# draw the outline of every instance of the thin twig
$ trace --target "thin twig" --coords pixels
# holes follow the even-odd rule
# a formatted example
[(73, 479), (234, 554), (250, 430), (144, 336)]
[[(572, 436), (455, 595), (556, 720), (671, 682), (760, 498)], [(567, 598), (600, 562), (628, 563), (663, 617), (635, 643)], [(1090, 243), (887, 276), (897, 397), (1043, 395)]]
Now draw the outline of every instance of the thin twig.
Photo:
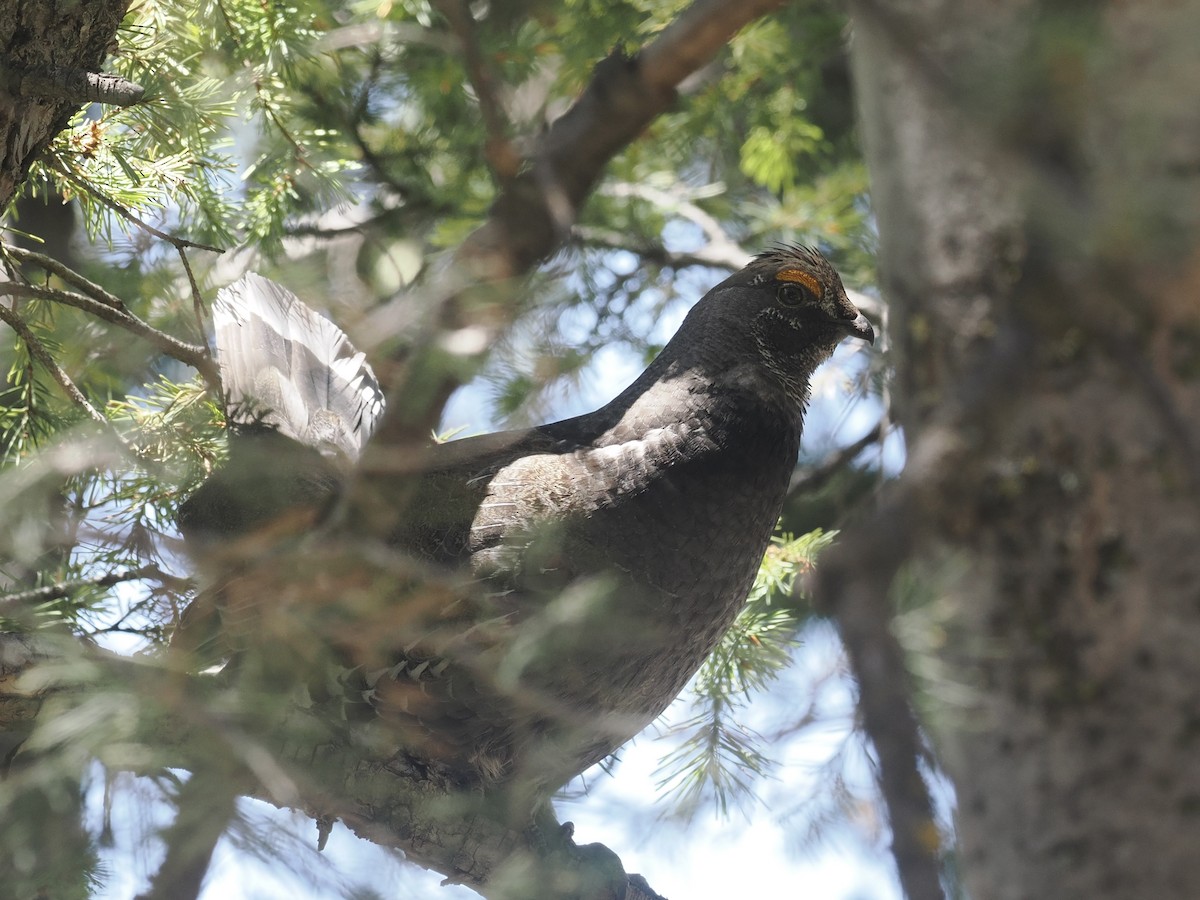
[(292, 157), (295, 163), (307, 169), (315, 168), (308, 159), (308, 152), (291, 131), (283, 122), (272, 103), (264, 95), (261, 79), (253, 76), (252, 81), (257, 97), (262, 105), (262, 110), (281, 136), (292, 148)]
[(446, 53), (456, 52), (459, 48), (454, 38), (444, 32), (412, 23), (374, 20), (337, 27), (323, 33), (316, 43), (314, 48), (320, 53), (331, 53), (349, 49), (377, 53), (380, 47), (390, 47), (400, 44), (410, 44), (427, 46)]
[(572, 231), (572, 242), (578, 245), (621, 250), (633, 253), (651, 263), (676, 269), (692, 266), (705, 266), (733, 272), (740, 270), (753, 256), (734, 242), (724, 246), (709, 243), (693, 251), (678, 251), (670, 249), (660, 242), (640, 242), (635, 246), (631, 246), (631, 236), (627, 233), (590, 226), (576, 226)]
[(919, 767), (928, 754), (912, 702), (911, 679), (901, 645), (889, 626), (894, 614), (888, 592), (899, 570), (928, 538), (933, 523), (943, 515), (937, 500), (955, 491), (955, 483), (970, 467), (972, 442), (963, 435), (975, 435), (983, 423), (1006, 421), (1000, 410), (1024, 394), (1013, 387), (1028, 369), (1026, 345), (1001, 341), (990, 357), (978, 359), (976, 371), (957, 382), (955, 392), (943, 402), (939, 420), (925, 425), (918, 441), (911, 446), (904, 474), (888, 486), (878, 510), (845, 528), (839, 541), (824, 553), (817, 568), (813, 603), (836, 619), (859, 688), (858, 709), (878, 758), (878, 779), (892, 829), (892, 848), (901, 885), (908, 900), (941, 900), (944, 896), (940, 881), (941, 848), (929, 789)]
[(135, 569), (118, 570), (91, 577), (64, 581), (22, 591), (0, 595), (0, 612), (8, 612), (19, 607), (29, 606), (67, 597), (81, 590), (91, 587), (108, 587), (121, 583), (150, 579), (157, 580), (177, 590), (190, 589), (192, 582), (188, 579), (183, 579), (165, 572), (156, 565), (149, 564)]
[(138, 895), (138, 900), (194, 900), (199, 897), (217, 843), (236, 814), (237, 785), (219, 771), (194, 771), (191, 779), (180, 788), (176, 800), (176, 817), (174, 823), (161, 833), (166, 846), (166, 855), (148, 890)]
[(741, 269), (750, 259), (750, 254), (745, 253), (731, 238), (718, 220), (687, 197), (685, 187), (677, 183), (674, 190), (664, 190), (650, 185), (625, 182), (618, 182), (604, 188), (599, 192), (619, 198), (633, 197), (647, 201), (666, 212), (674, 212), (696, 225), (708, 239), (708, 245), (714, 255), (739, 259), (735, 268)]
[(831, 454), (817, 467), (798, 472), (793, 476), (788, 489), (788, 498), (817, 491), (868, 447), (880, 441), (885, 436), (885, 420), (881, 419), (870, 430), (855, 442)]
[(307, 151), (284, 124), (276, 112), (273, 104), (263, 90), (262, 80), (254, 72), (254, 65), (242, 54), (244, 43), (234, 20), (230, 15), (224, 4), (218, 0), (216, 5), (225, 24), (229, 38), (242, 56), (242, 64), (251, 73), (250, 78), (257, 100), (261, 103), (263, 112), (287, 143), (292, 147), (294, 160), (299, 164), (311, 169), (312, 165), (307, 160)]
[(137, 216), (123, 205), (109, 197), (87, 180), (64, 168), (51, 158), (45, 158), (42, 164), (57, 173), (119, 216), (147, 233), (169, 243), (178, 248), (193, 248), (205, 250), (219, 254), (225, 252), (222, 248), (191, 241), (171, 234), (154, 227)]
[[(0, 318), (14, 330), (27, 347), (31, 356), (43, 366), (72, 402), (79, 407), (92, 419), (111, 431), (111, 423), (88, 400), (24, 321), (14, 310), (0, 304)], [(118, 437), (124, 446), (125, 442)]]
[(193, 309), (199, 334), (203, 340), (205, 332), (204, 321), (203, 317), (204, 313), (203, 300), (201, 292), (187, 256), (185, 248), (177, 246), (177, 251), (190, 285), (193, 303)]

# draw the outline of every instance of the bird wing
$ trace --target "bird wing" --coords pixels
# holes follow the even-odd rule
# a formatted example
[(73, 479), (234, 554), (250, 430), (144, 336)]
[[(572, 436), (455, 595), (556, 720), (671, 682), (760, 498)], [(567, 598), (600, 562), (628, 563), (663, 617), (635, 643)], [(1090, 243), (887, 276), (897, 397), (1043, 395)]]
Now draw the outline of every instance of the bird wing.
[[(637, 616), (611, 615), (610, 596), (616, 588), (630, 604), (650, 591), (644, 574), (621, 571), (610, 564), (611, 529), (632, 526), (643, 513), (638, 504), (664, 463), (676, 459), (689, 439), (686, 430), (659, 429), (596, 445), (597, 420), (582, 419), (547, 427), (468, 438), (435, 447), (433, 468), (424, 474), (391, 542), (414, 557), (470, 576), (446, 602), (422, 593), (395, 608), (403, 646), (386, 668), (360, 670), (353, 684), (386, 719), (434, 743), (423, 749), (447, 760), (468, 759), (472, 767), (492, 778), (513, 776), (510, 763), (543, 746), (545, 772), (532, 774), (523, 760), (524, 776), (558, 784), (582, 764), (602, 758), (659, 711), (648, 700), (626, 719), (611, 715), (598, 668), (609, 665), (614, 642), (640, 654), (661, 637), (650, 628), (638, 630)], [(556, 750), (555, 740), (571, 749)]]

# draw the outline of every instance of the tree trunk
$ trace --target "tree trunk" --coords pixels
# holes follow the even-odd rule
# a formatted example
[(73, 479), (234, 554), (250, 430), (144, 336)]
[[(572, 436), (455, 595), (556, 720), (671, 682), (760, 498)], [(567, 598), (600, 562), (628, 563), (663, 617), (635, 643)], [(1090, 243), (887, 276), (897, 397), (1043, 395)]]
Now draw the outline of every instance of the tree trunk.
[(1025, 0), (862, 0), (854, 4), (854, 59), (881, 241), (880, 269), (891, 305), (898, 385), (911, 450), (903, 487), (914, 499), (906, 526), (921, 536), (919, 564), (949, 599), (944, 677), (971, 691), (970, 708), (945, 714), (933, 729), (958, 789), (958, 821), (967, 889), (974, 899), (1200, 897), (1200, 652), (1200, 234), (1200, 110), (1191, 87), (1200, 83), (1200, 4), (1154, 0), (1144, 2), (1032, 3)]
[(18, 186), (23, 182), (33, 161), (80, 107), (82, 100), (65, 98), (53, 86), (68, 70), (96, 72), (115, 45), (116, 32), (127, 8), (129, 0), (0, 0), (0, 145), (0, 213), (8, 207)]

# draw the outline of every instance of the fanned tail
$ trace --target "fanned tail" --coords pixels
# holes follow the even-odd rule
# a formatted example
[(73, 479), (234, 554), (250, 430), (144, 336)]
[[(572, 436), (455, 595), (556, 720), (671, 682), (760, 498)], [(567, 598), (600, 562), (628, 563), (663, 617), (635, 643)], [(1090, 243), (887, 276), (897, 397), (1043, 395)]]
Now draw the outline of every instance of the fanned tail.
[(217, 356), (229, 420), (234, 426), (265, 426), (326, 454), (337, 452), (350, 462), (357, 459), (384, 409), (384, 396), (370, 366), (337, 326), (311, 309), (285, 288), (252, 272), (219, 292), (213, 307)]
[(216, 351), (230, 432), (229, 460), (180, 507), (179, 525), (195, 552), (215, 537), (224, 540), (246, 534), (288, 514), (299, 524), (312, 521), (328, 506), (372, 433), (384, 409), (384, 395), (364, 354), (356, 350), (342, 331), (282, 286), (252, 272), (219, 292), (213, 307)]

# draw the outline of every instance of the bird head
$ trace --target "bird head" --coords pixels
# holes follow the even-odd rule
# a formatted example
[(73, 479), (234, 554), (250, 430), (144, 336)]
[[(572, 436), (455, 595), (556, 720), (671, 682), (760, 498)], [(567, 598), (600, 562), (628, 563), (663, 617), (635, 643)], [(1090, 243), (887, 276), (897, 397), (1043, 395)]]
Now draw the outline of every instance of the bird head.
[(850, 337), (874, 343), (874, 332), (870, 323), (849, 300), (837, 271), (818, 251), (802, 246), (780, 246), (756, 256), (748, 265), (712, 290), (694, 310), (700, 326), (724, 346), (736, 347), (735, 356), (744, 363), (749, 357), (759, 372), (768, 373), (793, 399), (806, 397), (810, 376), (844, 338)]

